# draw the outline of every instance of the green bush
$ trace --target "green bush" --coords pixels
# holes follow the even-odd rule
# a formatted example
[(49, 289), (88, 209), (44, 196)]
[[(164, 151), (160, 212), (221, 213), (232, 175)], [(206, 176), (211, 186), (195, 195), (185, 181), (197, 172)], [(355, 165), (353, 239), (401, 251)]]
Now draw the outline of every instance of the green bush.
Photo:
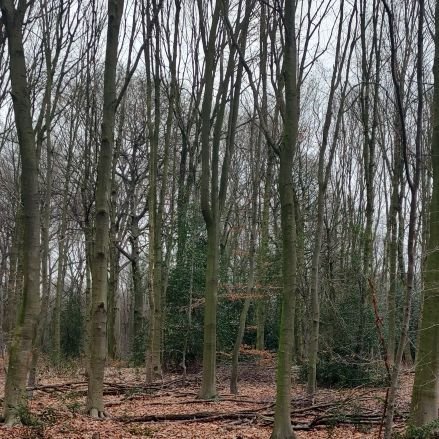
[[(181, 371), (181, 366), (183, 351), (186, 350), (186, 367), (198, 367), (202, 360), (203, 338), (203, 321), (206, 261), (207, 249), (207, 239), (204, 222), (201, 216), (199, 205), (190, 205), (185, 230), (186, 238), (180, 261), (170, 269), (166, 301), (164, 357), (164, 364), (168, 369)], [(189, 326), (189, 311), (190, 296), (192, 296), (191, 305), (191, 321)]]
[(439, 420), (435, 420), (427, 425), (421, 427), (409, 426), (404, 433), (396, 433), (392, 435), (394, 439), (439, 439)]
[(20, 405), (17, 410), (17, 414), (21, 422), (24, 426), (33, 427), (38, 427), (42, 426), (42, 422), (34, 415), (31, 412), (28, 406), (24, 405)]
[[(384, 367), (375, 363), (367, 363), (361, 362), (357, 359), (352, 357), (337, 357), (323, 356), (319, 361), (317, 365), (317, 384), (321, 387), (355, 387), (363, 385), (366, 386), (379, 386), (384, 385), (387, 381), (387, 374)], [(299, 373), (299, 378), (302, 382), (306, 382), (308, 370), (308, 363), (301, 366)]]
[(61, 312), (61, 348), (64, 358), (78, 358), (80, 355), (82, 350), (83, 336), (83, 316), (81, 310), (81, 300), (79, 295), (72, 291), (70, 291), (63, 305)]

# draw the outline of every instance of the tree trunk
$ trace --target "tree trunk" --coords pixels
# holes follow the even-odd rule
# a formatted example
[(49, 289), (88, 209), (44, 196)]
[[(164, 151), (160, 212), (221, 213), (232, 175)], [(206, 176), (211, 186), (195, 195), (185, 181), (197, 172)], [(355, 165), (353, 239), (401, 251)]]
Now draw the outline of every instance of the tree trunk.
[(7, 295), (6, 302), (4, 306), (5, 312), (3, 323), (3, 329), (6, 345), (9, 345), (12, 335), (12, 331), (16, 322), (17, 306), (18, 300), (22, 293), (17, 289), (22, 283), (17, 278), (22, 276), (21, 270), (19, 269), (22, 265), (19, 261), (22, 257), (23, 220), (22, 209), (20, 204), (16, 208), (14, 232), (13, 234), (9, 262), (9, 267), (8, 278), (6, 288)]
[(256, 242), (257, 212), (257, 204), (259, 185), (259, 169), (258, 167), (260, 160), (262, 133), (259, 132), (255, 155), (252, 159), (252, 192), (251, 215), (251, 225), (249, 247), (249, 263), (248, 280), (246, 292), (247, 296), (244, 302), (243, 308), (241, 311), (238, 330), (232, 354), (231, 378), (230, 383), (230, 390), (232, 394), (238, 394), (238, 371), (239, 351), (244, 335), (247, 316), (251, 301), (251, 294), (253, 293), (255, 280), (255, 264)]
[(107, 318), (107, 307), (108, 279), (107, 275), (108, 265), (109, 239), (109, 201), (111, 186), (111, 175), (116, 104), (116, 72), (118, 43), (120, 24), (125, 0), (108, 0), (108, 23), (104, 78), (104, 92), (103, 113), (101, 141), (97, 173), (95, 233), (92, 266), (92, 295), (89, 349), (88, 389), (87, 398), (87, 412), (93, 417), (104, 417), (103, 388), (104, 371), (107, 353), (107, 334), (106, 330)]
[(32, 346), (34, 340), (40, 304), (40, 224), (38, 166), (31, 112), (31, 105), (27, 80), (22, 28), (25, 10), (16, 10), (11, 0), (0, 0), (0, 6), (7, 37), (10, 60), (10, 76), (15, 120), (19, 143), (22, 169), (21, 176), (21, 198), (23, 209), (23, 298), (21, 303), (9, 352), (8, 374), (6, 378), (4, 404), (4, 415), (6, 425), (12, 425), (20, 421), (19, 416), (19, 409), (26, 405), (26, 383)]
[[(172, 101), (168, 110), (163, 165), (163, 176), (160, 188), (158, 175), (159, 159), (159, 135), (161, 111), (160, 106), (160, 59), (159, 42), (160, 34), (158, 25), (156, 31), (155, 65), (154, 92), (155, 103), (154, 108), (154, 127), (151, 123), (151, 130), (150, 177), (150, 192), (149, 196), (150, 206), (150, 237), (151, 249), (150, 253), (151, 289), (151, 320), (148, 349), (146, 357), (146, 380), (149, 384), (156, 379), (162, 377), (162, 368), (161, 355), (162, 351), (164, 288), (162, 228), (166, 192), (168, 176), (170, 139), (172, 115)], [(171, 97), (174, 93), (175, 64), (172, 63), (172, 73)], [(160, 7), (155, 4), (155, 8)]]
[(393, 14), (386, 1), (382, 0), (388, 18), (390, 34), (392, 79), (394, 85), (398, 112), (401, 125), (401, 142), (404, 153), (404, 161), (406, 172), (406, 178), (409, 185), (411, 198), (410, 203), (409, 224), (407, 247), (407, 270), (403, 309), (401, 333), (391, 374), (391, 381), (387, 401), (384, 438), (390, 439), (392, 435), (393, 421), (399, 377), (404, 351), (407, 343), (411, 310), (411, 305), (415, 276), (416, 244), (417, 226), (418, 192), (420, 179), (421, 159), (421, 151), (423, 120), (423, 37), (424, 5), (423, 0), (419, 2), (416, 73), (418, 98), (416, 120), (415, 157), (415, 162), (413, 168), (413, 178), (410, 174), (409, 169), (410, 165), (407, 156), (408, 146), (406, 122), (399, 79), (396, 70), (396, 48), (393, 19)]
[(74, 125), (72, 115), (72, 122), (70, 128), (66, 170), (62, 199), (61, 212), (61, 222), (58, 237), (58, 252), (57, 275), (54, 314), (54, 338), (53, 342), (54, 356), (55, 363), (58, 365), (61, 357), (61, 311), (62, 295), (64, 288), (65, 267), (67, 256), (67, 239), (66, 235), (68, 223), (68, 201), (72, 168), (73, 148), (75, 141), (78, 124)]
[(119, 274), (120, 270), (119, 265), (120, 257), (120, 253), (116, 246), (118, 239), (119, 225), (117, 216), (118, 184), (116, 178), (116, 171), (119, 158), (122, 140), (122, 133), (125, 116), (125, 97), (121, 105), (118, 133), (112, 161), (111, 184), (111, 193), (110, 200), (111, 204), (110, 217), (110, 237), (109, 260), (110, 267), (108, 293), (108, 324), (107, 328), (108, 334), (108, 353), (110, 358), (114, 360), (119, 357), (120, 353), (119, 344), (119, 329), (117, 324), (119, 312)]
[[(269, 147), (267, 153), (266, 170), (263, 199), (263, 203), (261, 225), (261, 240), (258, 253), (258, 282), (261, 286), (265, 285), (267, 269), (266, 267), (268, 254), (269, 226), (270, 202), (272, 185), (274, 153)], [(262, 102), (261, 109), (262, 117), (265, 118), (264, 123), (267, 124), (267, 61), (268, 54), (267, 11), (267, 6), (261, 1), (260, 37), (261, 43), (260, 49), (261, 53), (260, 58), (260, 72), (262, 88)], [(256, 318), (257, 322), (256, 343), (256, 349), (260, 350), (264, 350), (265, 346), (265, 326), (267, 301), (263, 294), (262, 290), (259, 294), (263, 297), (259, 297), (256, 303)], [(276, 114), (275, 121), (277, 122), (278, 118)]]
[[(51, 79), (49, 74), (47, 81), (47, 91), (46, 116), (45, 114), (47, 132), (46, 137), (46, 153), (47, 157), (46, 186), (44, 201), (44, 207), (42, 215), (41, 230), (41, 265), (42, 291), (41, 308), (37, 326), (36, 336), (32, 351), (30, 370), (28, 381), (29, 386), (33, 387), (36, 383), (37, 377), (37, 370), (39, 355), (42, 346), (44, 330), (44, 326), (47, 318), (51, 285), (49, 269), (50, 257), (50, 240), (49, 236), (52, 192), (53, 156), (50, 126), (51, 120)], [(46, 65), (49, 72), (51, 72), (50, 53), (46, 48)]]
[(297, 262), (294, 190), (292, 176), (294, 158), (296, 147), (299, 114), (296, 75), (297, 53), (295, 34), (295, 5), (293, 1), (286, 1), (284, 13), (285, 39), (284, 54), (283, 77), (285, 85), (285, 106), (283, 143), (280, 147), (279, 190), (281, 210), (282, 250), (282, 275), (283, 283), (282, 308), (277, 365), (276, 390), (276, 404), (272, 439), (290, 439), (295, 437), (291, 424), (291, 382), (292, 348), (294, 340), (294, 323), (296, 295), (296, 268)]
[[(312, 259), (311, 276), (311, 308), (312, 316), (311, 331), (309, 347), (309, 360), (307, 391), (310, 396), (313, 396), (316, 390), (316, 376), (320, 329), (320, 257), (323, 234), (324, 212), (326, 194), (337, 142), (340, 129), (348, 80), (347, 76), (341, 92), (340, 106), (336, 116), (336, 122), (333, 141), (330, 147), (328, 160), (325, 165), (327, 147), (329, 142), (329, 136), (332, 119), (335, 93), (341, 81), (341, 76), (345, 60), (348, 59), (348, 65), (349, 67), (352, 50), (347, 58), (349, 43), (347, 38), (343, 51), (341, 45), (344, 17), (344, 1), (340, 2), (340, 17), (335, 59), (330, 88), (325, 118), (322, 135), (322, 142), (319, 153), (318, 168), (317, 220)], [(349, 22), (348, 35), (350, 35), (353, 13)]]
[(428, 246), (425, 275), (425, 286), (423, 294), (422, 317), (419, 332), (419, 343), (416, 357), (415, 376), (412, 397), (410, 419), (410, 424), (417, 426), (423, 426), (437, 419), (439, 406), (439, 382), (438, 378), (439, 362), (439, 241), (439, 2), (436, 0), (435, 11), (435, 50), (433, 71), (434, 77), (433, 118), (433, 134), (431, 142), (432, 151), (433, 187), (430, 208)]
[[(214, 75), (215, 67), (216, 38), (221, 2), (217, 0), (213, 14), (208, 44), (205, 55), (205, 75), (204, 94), (201, 115), (201, 160), (202, 164), (201, 179), (201, 207), (207, 230), (207, 258), (204, 313), (203, 365), (202, 384), (199, 394), (200, 398), (209, 399), (216, 397), (216, 316), (218, 281), (218, 248), (219, 238), (218, 233), (217, 208), (210, 206), (210, 160), (211, 105), (213, 98)], [(216, 192), (212, 199), (217, 197)]]
[(131, 266), (132, 272), (132, 282), (134, 305), (133, 338), (133, 357), (136, 365), (140, 365), (143, 361), (145, 348), (144, 341), (145, 343), (144, 330), (145, 332), (144, 294), (141, 269), (140, 264), (140, 256), (139, 239), (140, 233), (138, 223), (139, 219), (136, 217), (132, 217), (131, 231), (132, 253), (132, 262)]
[(373, 228), (375, 201), (375, 191), (374, 180), (376, 167), (375, 162), (376, 133), (380, 62), (377, 47), (378, 42), (376, 12), (373, 10), (373, 37), (372, 50), (375, 54), (376, 62), (375, 80), (372, 107), (371, 102), (372, 58), (369, 58), (370, 48), (366, 45), (367, 37), (366, 31), (367, 25), (366, 15), (368, 1), (362, 0), (360, 6), (361, 28), (360, 32), (361, 46), (361, 69), (362, 79), (360, 93), (361, 119), (363, 132), (363, 142), (362, 155), (364, 174), (364, 182), (366, 190), (365, 222), (363, 245), (362, 278), (360, 282), (360, 311), (356, 352), (360, 353), (364, 351), (364, 342), (365, 334), (368, 279), (372, 272), (373, 258)]

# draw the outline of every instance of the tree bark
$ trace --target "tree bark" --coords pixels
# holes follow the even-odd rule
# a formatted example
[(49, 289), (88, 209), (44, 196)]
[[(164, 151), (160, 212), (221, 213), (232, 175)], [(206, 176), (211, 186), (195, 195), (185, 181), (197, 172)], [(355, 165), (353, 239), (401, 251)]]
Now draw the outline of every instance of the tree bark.
[(58, 252), (57, 275), (55, 298), (54, 317), (54, 340), (53, 342), (55, 363), (59, 363), (61, 356), (61, 311), (62, 295), (64, 288), (65, 267), (67, 256), (67, 239), (66, 235), (68, 223), (68, 201), (72, 168), (73, 148), (76, 137), (76, 133), (78, 125), (73, 123), (74, 117), (72, 117), (72, 122), (70, 127), (69, 140), (65, 178), (62, 195), (61, 216), (61, 222), (58, 237)]
[(423, 426), (437, 419), (439, 406), (439, 382), (438, 378), (439, 362), (439, 229), (439, 1), (435, 2), (435, 50), (433, 70), (434, 78), (433, 113), (433, 133), (431, 143), (431, 148), (433, 179), (432, 197), (430, 203), (428, 248), (426, 261), (425, 280), (425, 286), (423, 294), (422, 317), (419, 332), (419, 344), (416, 358), (415, 375), (412, 397), (410, 419), (410, 424), (417, 426)]
[(256, 242), (257, 210), (257, 204), (259, 184), (259, 168), (262, 133), (260, 132), (258, 136), (258, 140), (254, 157), (252, 159), (253, 166), (252, 173), (252, 191), (251, 214), (250, 236), (249, 245), (249, 257), (248, 280), (246, 292), (247, 296), (244, 302), (243, 308), (241, 311), (238, 329), (232, 354), (231, 378), (230, 383), (230, 392), (233, 394), (238, 394), (238, 371), (239, 351), (244, 335), (247, 316), (251, 301), (251, 295), (254, 289), (255, 277), (255, 264)]
[(26, 383), (32, 346), (34, 340), (40, 304), (40, 223), (38, 165), (33, 127), (32, 123), (31, 106), (27, 78), (22, 28), (26, 7), (25, 2), (19, 2), (18, 10), (14, 7), (14, 3), (10, 0), (0, 0), (0, 6), (6, 31), (10, 60), (10, 69), (11, 91), (22, 166), (21, 179), (21, 199), (23, 211), (23, 297), (20, 307), (9, 352), (8, 374), (6, 378), (4, 404), (4, 416), (6, 425), (12, 425), (20, 421), (19, 416), (19, 409), (26, 405)]
[(295, 3), (291, 0), (285, 1), (284, 18), (285, 34), (283, 76), (285, 87), (285, 107), (283, 141), (279, 153), (280, 164), (279, 173), (279, 190), (281, 210), (282, 248), (282, 280), (283, 284), (281, 321), (277, 365), (276, 390), (276, 401), (274, 425), (271, 437), (273, 439), (290, 439), (295, 437), (291, 424), (291, 380), (292, 350), (294, 339), (294, 323), (296, 296), (296, 267), (297, 263), (295, 210), (294, 189), (292, 176), (297, 137), (299, 115), (297, 81), (296, 77), (297, 53), (295, 30)]
[(104, 417), (103, 388), (104, 371), (107, 353), (107, 335), (106, 326), (107, 322), (108, 266), (109, 238), (109, 199), (111, 187), (111, 175), (116, 104), (116, 74), (118, 43), (121, 18), (125, 0), (108, 0), (108, 22), (104, 77), (104, 96), (101, 141), (97, 173), (96, 196), (96, 212), (93, 257), (91, 269), (92, 275), (92, 295), (89, 352), (88, 386), (87, 401), (87, 412), (93, 417)]
[(409, 185), (411, 198), (410, 203), (408, 239), (407, 244), (407, 270), (402, 319), (402, 327), (393, 367), (391, 373), (391, 381), (387, 401), (384, 438), (391, 439), (393, 427), (393, 418), (395, 407), (399, 376), (403, 355), (407, 344), (411, 310), (411, 305), (415, 275), (415, 261), (417, 226), (417, 205), (421, 163), (421, 147), (423, 122), (422, 118), (423, 106), (423, 36), (424, 10), (424, 0), (419, 0), (416, 73), (418, 98), (416, 120), (415, 155), (415, 162), (413, 168), (413, 178), (409, 171), (410, 167), (408, 156), (408, 143), (406, 123), (401, 91), (400, 80), (396, 72), (396, 48), (394, 31), (393, 13), (386, 0), (382, 0), (388, 18), (390, 33), (392, 78), (395, 90), (398, 114), (400, 119), (402, 147), (407, 181)]
[[(199, 395), (201, 399), (211, 399), (217, 396), (216, 385), (216, 327), (217, 321), (216, 317), (218, 282), (218, 246), (219, 242), (217, 218), (217, 200), (212, 207), (209, 200), (210, 190), (210, 140), (211, 122), (210, 122), (214, 83), (216, 40), (221, 0), (216, 0), (212, 20), (208, 43), (205, 55), (205, 79), (204, 92), (201, 115), (201, 160), (202, 164), (201, 179), (201, 209), (206, 224), (207, 234), (207, 259), (205, 293), (203, 356), (203, 366), (202, 383)], [(216, 200), (217, 192), (211, 198)], [(200, 13), (200, 20), (204, 19)], [(212, 191), (218, 189), (213, 187)]]

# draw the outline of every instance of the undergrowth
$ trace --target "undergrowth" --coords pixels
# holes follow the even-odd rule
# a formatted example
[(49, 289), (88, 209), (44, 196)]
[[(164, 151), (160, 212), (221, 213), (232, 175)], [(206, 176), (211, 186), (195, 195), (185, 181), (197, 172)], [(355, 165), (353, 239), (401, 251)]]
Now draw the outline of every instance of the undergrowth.
[(437, 419), (428, 424), (421, 427), (409, 426), (404, 433), (395, 433), (392, 437), (395, 439), (439, 439), (439, 419)]

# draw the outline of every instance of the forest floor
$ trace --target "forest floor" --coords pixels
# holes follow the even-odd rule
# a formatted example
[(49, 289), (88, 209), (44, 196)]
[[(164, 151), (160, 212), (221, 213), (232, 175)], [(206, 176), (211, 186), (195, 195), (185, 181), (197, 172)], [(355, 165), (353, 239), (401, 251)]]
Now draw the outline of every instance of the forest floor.
[[(67, 438), (71, 439), (138, 438), (150, 438), (269, 439), (272, 427), (275, 390), (275, 367), (272, 360), (240, 364), (239, 396), (231, 395), (229, 389), (229, 368), (221, 365), (218, 371), (218, 385), (219, 399), (211, 402), (197, 399), (197, 393), (201, 380), (201, 374), (189, 374), (184, 381), (181, 375), (166, 374), (162, 380), (148, 387), (143, 383), (144, 369), (128, 368), (119, 363), (106, 368), (104, 397), (108, 418), (104, 420), (94, 420), (83, 414), (86, 398), (86, 384), (83, 370), (72, 368), (55, 373), (47, 369), (42, 371), (39, 385), (33, 390), (29, 411), (23, 414), (30, 426), (9, 428), (0, 427), (0, 438)], [(361, 387), (354, 389), (319, 389), (314, 402), (307, 400), (304, 385), (295, 384), (292, 390), (292, 420), (298, 439), (343, 438), (377, 438), (386, 389)], [(396, 430), (404, 429), (404, 416), (408, 413), (413, 375), (410, 371), (405, 371), (402, 376), (395, 420)], [(1, 363), (0, 392), (4, 389), (4, 369)]]

